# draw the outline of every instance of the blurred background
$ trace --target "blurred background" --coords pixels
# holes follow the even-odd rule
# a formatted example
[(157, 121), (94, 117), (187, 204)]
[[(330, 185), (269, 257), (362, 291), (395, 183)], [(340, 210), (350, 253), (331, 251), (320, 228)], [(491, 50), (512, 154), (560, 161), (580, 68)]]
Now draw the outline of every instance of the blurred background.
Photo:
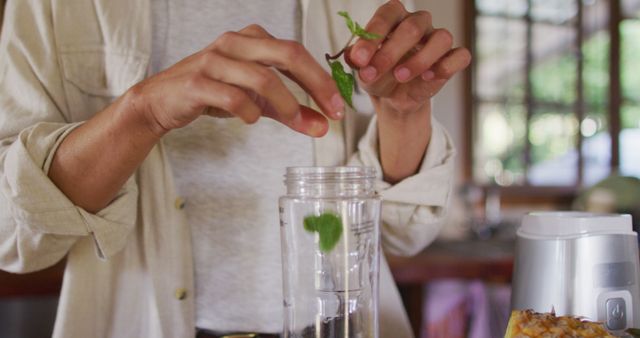
[(636, 232), (640, 213), (640, 134), (640, 0), (417, 0), (419, 7), (432, 11), (434, 26), (450, 28), (458, 43), (471, 49), (474, 59), (469, 71), (453, 79), (434, 101), (434, 114), (452, 134), (458, 149), (456, 185), (450, 214), (439, 239), (416, 258), (391, 258), (395, 276), (400, 286), (416, 332), (420, 337), (503, 337), (509, 314), (510, 290), (515, 232), (524, 213), (536, 210), (582, 210), (633, 214)]
[[(535, 210), (581, 210), (630, 213), (640, 220), (640, 152), (636, 147), (640, 144), (640, 0), (416, 0), (418, 8), (432, 11), (434, 26), (448, 28), (457, 40), (455, 44), (467, 46), (475, 57), (469, 71), (454, 78), (434, 100), (435, 117), (449, 130), (458, 147), (456, 180), (450, 214), (439, 239), (417, 257), (388, 257), (418, 337), (499, 337), (503, 335), (509, 313), (509, 303), (515, 232), (523, 214)], [(63, 264), (46, 271), (26, 276), (16, 276), (0, 272), (0, 337), (45, 337), (50, 336)]]

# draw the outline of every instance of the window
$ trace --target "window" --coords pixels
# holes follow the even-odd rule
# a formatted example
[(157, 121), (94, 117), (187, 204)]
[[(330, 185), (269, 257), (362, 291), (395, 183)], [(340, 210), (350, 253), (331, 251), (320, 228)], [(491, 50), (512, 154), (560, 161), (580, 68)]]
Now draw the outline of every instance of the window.
[(468, 143), (470, 168), (467, 172), (476, 184), (510, 187), (563, 187), (570, 190), (595, 183), (613, 172), (625, 175), (640, 176), (640, 152), (633, 148), (640, 146), (640, 56), (640, 0), (475, 0), (471, 13), (470, 35), (474, 58), (470, 87), (472, 104), (468, 105), (471, 137)]

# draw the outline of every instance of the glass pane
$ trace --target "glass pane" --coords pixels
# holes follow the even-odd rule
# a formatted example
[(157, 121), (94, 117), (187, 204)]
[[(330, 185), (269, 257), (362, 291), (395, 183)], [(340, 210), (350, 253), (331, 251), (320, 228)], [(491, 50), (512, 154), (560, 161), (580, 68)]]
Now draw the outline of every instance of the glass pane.
[(524, 105), (509, 105), (484, 103), (479, 105), (478, 110), (474, 147), (474, 176), (477, 182), (484, 184), (496, 182), (501, 185), (524, 184), (524, 161), (523, 154), (524, 150), (526, 117)]
[(536, 112), (531, 121), (529, 132), (529, 141), (531, 145), (531, 159), (532, 164), (528, 172), (529, 183), (533, 185), (574, 185), (577, 181), (577, 153), (575, 143), (579, 126), (578, 122), (571, 112), (541, 111)]
[(476, 70), (474, 79), (476, 95), (483, 99), (490, 99), (494, 100), (508, 97), (521, 100), (524, 95), (524, 73), (526, 38), (526, 24), (520, 20), (489, 17), (479, 17), (477, 21)]
[(546, 21), (560, 24), (565, 23), (575, 18), (577, 14), (577, 0), (532, 0), (532, 5), (531, 14), (533, 19), (537, 21)]
[(640, 17), (640, 0), (622, 0), (623, 15), (626, 17), (631, 18), (636, 18)]
[(582, 149), (584, 164), (584, 170), (583, 183), (587, 186), (591, 186), (609, 175), (610, 171), (611, 144), (610, 135), (608, 131), (608, 121), (606, 118), (607, 106), (601, 106), (596, 109), (593, 107), (586, 112), (586, 116), (580, 124), (580, 132), (583, 138)]
[(630, 175), (640, 177), (640, 152), (637, 151), (638, 144), (640, 144), (640, 76), (638, 76), (640, 69), (640, 61), (638, 61), (638, 53), (640, 53), (640, 46), (637, 45), (640, 40), (640, 22), (635, 20), (624, 20), (620, 26), (622, 48), (621, 55), (622, 60), (621, 65), (622, 88), (624, 103), (621, 108), (621, 126), (622, 128), (620, 136), (620, 172), (624, 175)]
[(636, 128), (640, 128), (640, 105), (636, 104), (626, 104), (621, 107), (621, 121), (623, 129), (627, 128), (632, 129)]
[(638, 145), (640, 145), (640, 105), (623, 105), (621, 109), (622, 125), (623, 128), (620, 135), (620, 171), (622, 175), (628, 175), (640, 177), (640, 153), (638, 150)]
[(598, 0), (585, 3), (583, 24), (584, 30), (582, 50), (583, 56), (583, 85), (585, 102), (588, 111), (591, 107), (601, 107), (607, 105), (609, 92), (609, 57), (610, 35), (608, 29), (608, 0)]
[(583, 0), (584, 8), (583, 26), (584, 30), (582, 50), (583, 56), (583, 81), (585, 118), (580, 122), (580, 132), (583, 138), (582, 148), (583, 160), (583, 185), (590, 186), (607, 177), (610, 173), (611, 141), (609, 131), (608, 99), (609, 95), (609, 56), (610, 36), (608, 30), (609, 16), (609, 0)]
[(587, 107), (600, 107), (606, 105), (608, 101), (609, 89), (609, 36), (608, 32), (600, 31), (585, 39), (582, 49), (584, 62), (583, 65), (583, 84), (585, 103)]
[(533, 95), (534, 99), (540, 101), (565, 103), (570, 104), (574, 102), (576, 98), (576, 78), (577, 62), (575, 54), (576, 34), (574, 27), (562, 26), (557, 26), (546, 24), (535, 24), (533, 28), (533, 44), (534, 62), (532, 70), (532, 78)]
[(638, 56), (640, 55), (640, 21), (634, 20), (624, 20), (621, 24), (620, 28), (621, 38), (621, 75), (623, 96), (625, 99), (640, 103), (640, 60)]
[(476, 6), (479, 13), (484, 14), (494, 14), (516, 16), (524, 16), (526, 12), (527, 8), (527, 0), (476, 0)]

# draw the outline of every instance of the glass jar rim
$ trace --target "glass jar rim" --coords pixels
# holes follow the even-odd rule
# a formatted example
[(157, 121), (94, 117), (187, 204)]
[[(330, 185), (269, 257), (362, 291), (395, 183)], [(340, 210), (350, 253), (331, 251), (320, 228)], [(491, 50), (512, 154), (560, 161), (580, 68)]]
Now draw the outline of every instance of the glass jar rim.
[(286, 167), (285, 180), (308, 179), (368, 179), (372, 179), (376, 177), (376, 173), (375, 168), (363, 166), (299, 166), (295, 167)]

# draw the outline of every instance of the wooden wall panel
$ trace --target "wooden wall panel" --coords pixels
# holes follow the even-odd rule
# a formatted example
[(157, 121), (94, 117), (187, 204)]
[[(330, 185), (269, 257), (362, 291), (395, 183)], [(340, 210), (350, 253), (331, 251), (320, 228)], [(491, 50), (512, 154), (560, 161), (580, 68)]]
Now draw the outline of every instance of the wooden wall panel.
[(2, 25), (3, 21), (4, 13), (5, 0), (0, 0), (0, 34), (2, 30)]

